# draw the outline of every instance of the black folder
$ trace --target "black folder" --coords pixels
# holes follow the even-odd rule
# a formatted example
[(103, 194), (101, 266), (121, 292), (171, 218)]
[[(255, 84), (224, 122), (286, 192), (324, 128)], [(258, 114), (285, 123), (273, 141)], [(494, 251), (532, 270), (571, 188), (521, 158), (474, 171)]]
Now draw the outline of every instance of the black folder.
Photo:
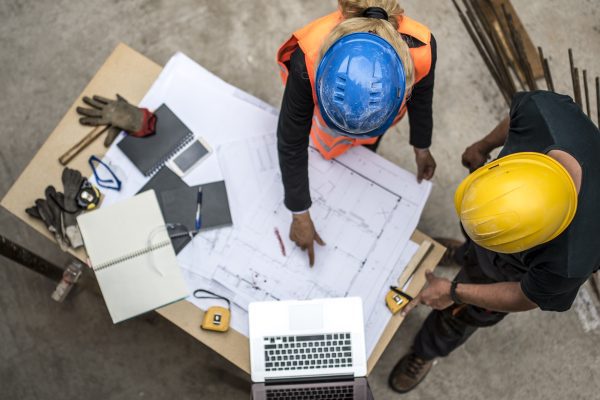
[[(226, 226), (232, 225), (232, 221), (226, 189), (224, 181), (219, 181), (197, 186), (189, 186), (177, 175), (167, 168), (163, 168), (138, 192), (140, 193), (153, 188), (156, 193), (165, 223), (180, 224), (178, 228), (170, 230), (171, 234), (180, 233), (186, 230), (191, 231), (195, 229), (195, 219), (197, 207), (197, 200), (198, 188), (202, 185), (201, 231)], [(176, 253), (180, 252), (191, 239), (190, 236), (184, 236), (171, 239)]]

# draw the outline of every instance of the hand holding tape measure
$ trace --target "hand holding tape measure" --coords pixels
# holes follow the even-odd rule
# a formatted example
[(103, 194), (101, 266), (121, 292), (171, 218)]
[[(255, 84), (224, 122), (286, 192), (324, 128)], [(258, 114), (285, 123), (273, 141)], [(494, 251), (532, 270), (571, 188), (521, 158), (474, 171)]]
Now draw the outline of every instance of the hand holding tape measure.
[(412, 301), (417, 294), (407, 293), (402, 290), (413, 274), (427, 255), (433, 246), (432, 242), (428, 240), (424, 240), (421, 244), (416, 252), (411, 259), (398, 280), (398, 286), (391, 286), (390, 289), (385, 298), (386, 304), (392, 313), (395, 314), (401, 311), (405, 314), (409, 310), (418, 303), (414, 303), (408, 308), (404, 308)]

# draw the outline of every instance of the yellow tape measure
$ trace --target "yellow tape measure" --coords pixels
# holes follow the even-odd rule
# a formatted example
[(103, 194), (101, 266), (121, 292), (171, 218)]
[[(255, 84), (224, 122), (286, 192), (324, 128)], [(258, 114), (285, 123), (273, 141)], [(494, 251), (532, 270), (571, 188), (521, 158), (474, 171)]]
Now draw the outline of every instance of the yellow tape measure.
[(385, 300), (387, 306), (393, 314), (395, 314), (402, 310), (409, 302), (413, 300), (413, 297), (404, 292), (403, 292), (396, 287), (395, 286), (391, 286), (389, 291), (386, 296)]
[(413, 300), (412, 296), (399, 289), (404, 287), (433, 246), (432, 242), (428, 240), (424, 240), (419, 247), (405, 268), (398, 280), (398, 287), (394, 286), (390, 286), (390, 290), (385, 297), (385, 301), (387, 306), (393, 314), (395, 314), (402, 310), (409, 302)]
[[(216, 306), (209, 307), (206, 311), (200, 326), (201, 329), (218, 332), (224, 332), (228, 331), (231, 317), (230, 306), (230, 301), (225, 297), (203, 289), (196, 289), (193, 294), (197, 299), (219, 299), (227, 302), (227, 308)], [(198, 296), (199, 293), (205, 293), (210, 296)]]
[(225, 332), (229, 329), (230, 319), (231, 314), (229, 309), (224, 307), (216, 306), (211, 307), (205, 312), (203, 320), (201, 324), (201, 328), (205, 330), (215, 331), (220, 332)]

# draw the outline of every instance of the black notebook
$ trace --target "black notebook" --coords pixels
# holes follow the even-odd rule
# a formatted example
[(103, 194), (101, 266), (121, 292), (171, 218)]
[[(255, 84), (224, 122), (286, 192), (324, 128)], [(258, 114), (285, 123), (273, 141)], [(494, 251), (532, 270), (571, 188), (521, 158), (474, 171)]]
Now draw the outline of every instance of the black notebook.
[(123, 152), (142, 173), (146, 176), (151, 176), (163, 167), (165, 163), (181, 149), (193, 140), (194, 136), (191, 130), (163, 103), (154, 113), (156, 117), (156, 126), (154, 134), (140, 138), (129, 135), (119, 142), (118, 146)]
[[(177, 175), (167, 168), (162, 168), (138, 193), (153, 189), (156, 193), (163, 216), (166, 223), (181, 224), (178, 228), (170, 230), (170, 234), (182, 233), (186, 230), (195, 230), (195, 219), (197, 207), (197, 198), (198, 188), (202, 185), (201, 231), (219, 227), (232, 225), (232, 221), (227, 194), (224, 181), (220, 181), (197, 186), (190, 187)], [(188, 235), (171, 239), (176, 254), (180, 252), (191, 239)]]

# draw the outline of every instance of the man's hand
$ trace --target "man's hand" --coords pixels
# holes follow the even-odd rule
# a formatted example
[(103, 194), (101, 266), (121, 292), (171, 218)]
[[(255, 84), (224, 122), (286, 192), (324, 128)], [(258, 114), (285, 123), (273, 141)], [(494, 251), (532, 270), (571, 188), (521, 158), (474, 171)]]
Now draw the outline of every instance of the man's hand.
[(433, 177), (436, 167), (436, 163), (433, 157), (428, 149), (420, 149), (415, 147), (414, 149), (416, 162), (417, 166), (417, 179), (419, 183), (424, 179), (429, 180)]
[(488, 148), (482, 141), (479, 141), (474, 143), (470, 146), (466, 148), (462, 155), (462, 165), (467, 168), (470, 173), (474, 171), (485, 164), (489, 160), (490, 156)]
[(309, 261), (311, 268), (314, 264), (314, 242), (316, 242), (323, 247), (325, 243), (316, 231), (308, 210), (307, 212), (298, 214), (293, 214), (293, 218), (290, 230), (290, 239), (303, 250), (308, 250)]
[(447, 279), (435, 276), (431, 271), (426, 271), (426, 277), (428, 285), (408, 304), (402, 312), (402, 316), (404, 316), (420, 303), (424, 304), (436, 310), (442, 310), (453, 304), (450, 294), (451, 282)]

